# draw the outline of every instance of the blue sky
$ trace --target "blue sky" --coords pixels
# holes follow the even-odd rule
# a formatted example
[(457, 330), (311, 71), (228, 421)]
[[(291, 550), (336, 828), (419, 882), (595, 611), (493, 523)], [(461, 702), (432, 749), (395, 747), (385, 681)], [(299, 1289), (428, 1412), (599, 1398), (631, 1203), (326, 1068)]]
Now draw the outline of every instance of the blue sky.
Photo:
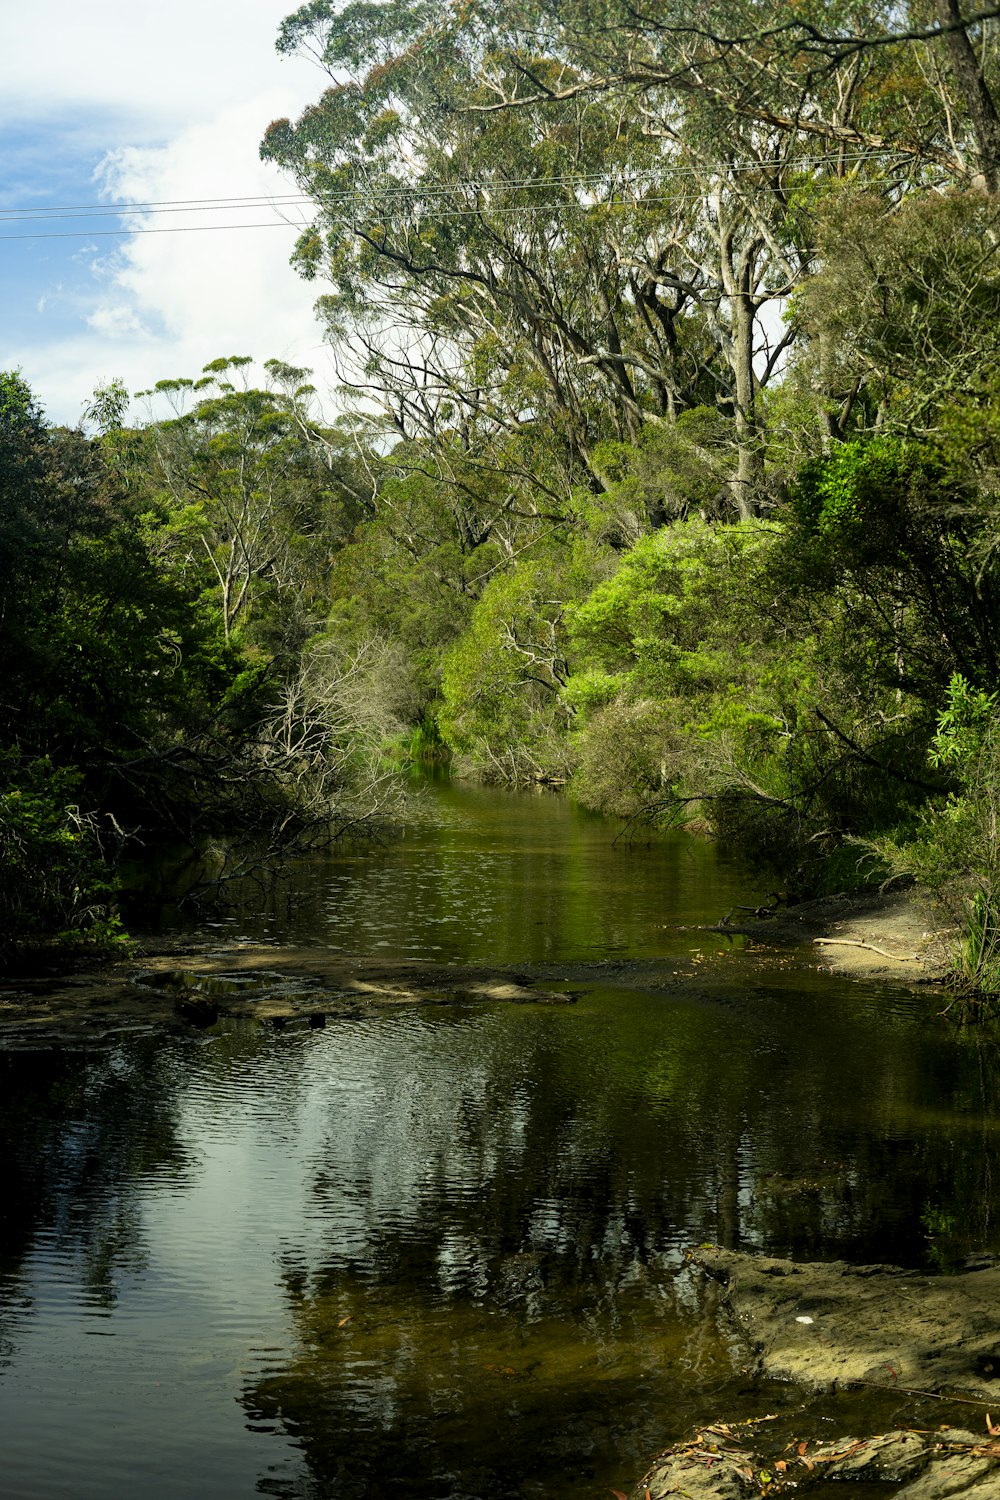
[[(107, 217), (107, 209), (140, 203), (292, 194), (295, 187), (257, 159), (258, 140), (272, 117), (295, 113), (318, 96), (327, 80), (311, 63), (277, 58), (273, 37), (292, 0), (130, 0), (36, 0), (0, 21), (0, 369), (20, 367), (52, 420), (74, 423), (95, 384), (119, 375), (134, 392), (168, 376), (193, 375), (218, 354), (248, 353), (262, 360), (274, 356), (314, 368), (319, 389), (335, 379), (311, 309), (316, 289), (300, 282), (287, 264), (296, 233), (282, 218), (305, 222), (307, 206), (266, 207)], [(153, 228), (259, 223), (276, 227), (112, 236), (102, 232), (123, 226)], [(76, 205), (104, 205), (104, 213), (32, 221), (26, 216)]]

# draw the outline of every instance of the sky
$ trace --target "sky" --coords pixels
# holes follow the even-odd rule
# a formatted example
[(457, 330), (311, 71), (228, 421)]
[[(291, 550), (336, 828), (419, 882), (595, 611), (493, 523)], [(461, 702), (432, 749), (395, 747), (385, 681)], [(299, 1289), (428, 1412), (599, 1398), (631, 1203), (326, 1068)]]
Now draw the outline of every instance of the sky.
[[(133, 394), (164, 378), (193, 377), (219, 355), (245, 354), (308, 366), (321, 393), (334, 384), (333, 367), (311, 307), (321, 289), (300, 280), (288, 263), (298, 230), (310, 217), (307, 203), (261, 203), (228, 209), (114, 213), (131, 205), (226, 198), (287, 198), (297, 193), (294, 184), (258, 159), (259, 141), (272, 118), (297, 115), (329, 82), (313, 62), (278, 57), (273, 46), (279, 25), (296, 0), (33, 0), (18, 9), (6, 0), (0, 24), (0, 369), (20, 369), (51, 421), (75, 425), (96, 385), (121, 377)], [(264, 228), (189, 228), (204, 225), (265, 224)], [(115, 234), (124, 227), (173, 232)], [(78, 206), (100, 212), (53, 215)], [(132, 407), (133, 420), (144, 415), (141, 401)]]

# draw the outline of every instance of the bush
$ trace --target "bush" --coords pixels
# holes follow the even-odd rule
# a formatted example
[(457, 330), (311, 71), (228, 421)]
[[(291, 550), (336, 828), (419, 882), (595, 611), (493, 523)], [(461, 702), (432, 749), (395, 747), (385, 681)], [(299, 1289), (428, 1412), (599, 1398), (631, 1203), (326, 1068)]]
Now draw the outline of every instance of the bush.
[(103, 829), (96, 815), (82, 809), (77, 799), (81, 778), (71, 771), (55, 769), (45, 760), (33, 762), (30, 771), (20, 773), (21, 785), (9, 783), (0, 798), (0, 957), (8, 960), (16, 949), (54, 936), (63, 943), (109, 946), (125, 941), (115, 905), (117, 857), (121, 841), (119, 831), (110, 820)]
[(958, 932), (953, 952), (955, 976), (961, 987), (974, 994), (1000, 995), (1000, 728), (998, 695), (975, 689), (960, 675), (955, 673), (931, 748), (931, 760), (955, 774), (955, 787), (943, 802), (927, 805), (916, 837), (899, 851), (896, 863), (912, 872), (934, 892)]

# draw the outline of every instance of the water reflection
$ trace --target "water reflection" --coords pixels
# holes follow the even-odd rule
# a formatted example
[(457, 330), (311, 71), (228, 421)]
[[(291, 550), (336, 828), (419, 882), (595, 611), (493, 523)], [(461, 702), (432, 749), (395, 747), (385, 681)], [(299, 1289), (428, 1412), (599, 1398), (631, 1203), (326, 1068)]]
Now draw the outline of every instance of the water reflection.
[[(685, 949), (698, 938), (677, 936), (677, 926), (717, 919), (735, 902), (747, 900), (747, 873), (712, 846), (677, 835), (645, 849), (614, 842), (614, 830), (604, 819), (574, 810), (562, 797), (540, 789), (536, 794), (516, 794), (458, 784), (428, 785), (417, 780), (412, 787), (407, 825), (400, 836), (369, 849), (339, 849), (292, 866), (271, 883), (226, 886), (224, 907), (214, 913), (206, 931), (283, 942), (300, 942), (378, 956), (499, 964), (657, 955), (673, 946)], [(197, 920), (167, 906), (163, 919), (167, 925)], [(152, 917), (148, 902), (140, 910), (144, 921)]]
[[(251, 1418), (279, 1420), (302, 1443), (321, 1494), (364, 1495), (373, 1477), (415, 1495), (547, 1495), (572, 1486), (621, 1485), (647, 1452), (736, 1395), (739, 1378), (683, 1265), (682, 1246), (708, 1238), (775, 1252), (921, 1263), (928, 1258), (927, 1206), (960, 1159), (966, 1168), (955, 1187), (990, 1211), (992, 1156), (945, 1144), (938, 1173), (926, 1169), (942, 1146), (934, 1129), (914, 1123), (929, 1060), (939, 1055), (943, 1038), (912, 1015), (892, 1017), (831, 986), (813, 999), (799, 994), (794, 1057), (780, 1047), (792, 996), (760, 990), (741, 1004), (658, 1002), (642, 996), (597, 995), (577, 1012), (416, 1017), (390, 1031), (357, 1029), (314, 1053), (312, 1109), (319, 1132), (301, 1238), (283, 1255), (283, 1279), (302, 1352), (288, 1366), (247, 1390)], [(952, 1036), (944, 1049), (961, 1069), (963, 1038)], [(964, 1085), (959, 1082), (952, 1122), (960, 1127)], [(944, 1212), (960, 1219), (958, 1195)]]
[(784, 1253), (920, 1262), (994, 1245), (997, 1055), (907, 1004), (830, 982), (690, 996), (594, 991), (573, 1008), (461, 1008), (386, 1015), (290, 1036), (237, 1024), (190, 1042), (134, 1042), (108, 1053), (4, 1058), (2, 1126), (11, 1143), (0, 1304), (13, 1331), (0, 1390), (9, 1494), (105, 1496), (140, 1486), (152, 1496), (355, 1495), (391, 1485), (412, 1495), (550, 1495), (626, 1487), (648, 1452), (722, 1409), (749, 1411), (762, 1396), (747, 1391), (681, 1254), (686, 1244), (711, 1239)]
[[(101, 1499), (140, 1491), (150, 1500), (231, 1500), (254, 1492), (313, 1500), (394, 1492), (418, 1497), (595, 1495), (629, 1487), (650, 1453), (700, 1420), (749, 1414), (798, 1394), (750, 1389), (713, 1321), (711, 1295), (685, 1268), (683, 1247), (704, 1240), (798, 1257), (951, 1266), (965, 1253), (996, 1249), (998, 1052), (981, 1034), (948, 1029), (922, 999), (791, 972), (767, 978), (746, 971), (654, 994), (595, 988), (572, 1007), (445, 1007), (332, 1022), (324, 1031), (275, 1033), (242, 1022), (159, 1043), (135, 1039), (106, 1052), (0, 1054), (0, 1148), (5, 1171), (0, 1230), (0, 1389), (5, 1497)], [(586, 819), (561, 852), (546, 801), (449, 802), (457, 821), (418, 836), (436, 861), (434, 877), (410, 854), (363, 861), (363, 881), (331, 865), (332, 885), (306, 889), (293, 925), (319, 922), (328, 941), (513, 961), (519, 932), (532, 957), (662, 946), (666, 901), (683, 921), (724, 909), (728, 871), (700, 852), (610, 856)]]
[(141, 1271), (147, 1255), (137, 1205), (144, 1181), (152, 1177), (180, 1184), (189, 1162), (176, 1133), (176, 1091), (154, 1048), (148, 1044), (90, 1054), (0, 1053), (0, 1160), (3, 1164), (3, 1210), (0, 1214), (0, 1280), (4, 1305), (18, 1323), (32, 1305), (27, 1259), (39, 1253), (58, 1265), (66, 1282), (78, 1287), (88, 1308), (109, 1311), (117, 1301), (119, 1273)]

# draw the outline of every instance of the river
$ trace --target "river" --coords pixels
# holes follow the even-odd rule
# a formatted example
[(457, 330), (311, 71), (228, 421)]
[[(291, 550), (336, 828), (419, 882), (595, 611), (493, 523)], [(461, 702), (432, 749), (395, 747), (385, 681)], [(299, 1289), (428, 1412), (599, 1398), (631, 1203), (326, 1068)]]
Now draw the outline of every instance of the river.
[(966, 1254), (997, 1250), (997, 1059), (980, 1034), (945, 1023), (925, 994), (836, 980), (790, 960), (761, 964), (696, 928), (747, 896), (747, 875), (711, 846), (678, 837), (647, 849), (613, 845), (610, 826), (561, 800), (444, 784), (416, 790), (414, 821), (401, 840), (306, 863), (262, 904), (217, 916), (193, 938), (273, 943), (278, 971), (284, 942), (439, 961), (552, 965), (651, 958), (704, 959), (705, 982), (654, 990), (602, 984), (598, 967), (573, 1006), (462, 1004), (380, 1012), (300, 1032), (225, 1021), (204, 1032), (0, 1055), (0, 1427), (2, 1500), (242, 1500), (255, 1494), (311, 1500), (397, 1495), (452, 1500), (604, 1495), (631, 1487), (651, 1454), (696, 1422), (790, 1403), (795, 1395), (750, 1384), (712, 1316), (712, 1293), (685, 1264), (684, 1247), (709, 1241), (801, 1258), (875, 1260), (946, 1269)]

